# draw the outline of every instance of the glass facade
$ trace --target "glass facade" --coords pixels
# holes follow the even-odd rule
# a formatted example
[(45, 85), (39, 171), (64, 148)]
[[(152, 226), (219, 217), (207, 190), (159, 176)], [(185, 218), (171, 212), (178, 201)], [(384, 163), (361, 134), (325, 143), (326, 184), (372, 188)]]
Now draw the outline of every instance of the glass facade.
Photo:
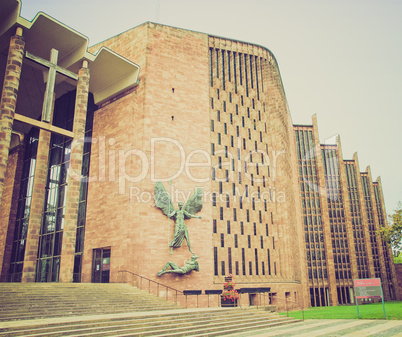
[[(60, 260), (62, 246), (67, 190), (67, 180), (69, 167), (72, 139), (61, 135), (52, 134), (50, 143), (47, 180), (41, 228), (39, 235), (39, 243), (36, 270), (36, 282), (57, 282), (59, 278)], [(17, 218), (14, 237), (14, 242), (9, 275), (11, 281), (21, 281), (25, 247), (25, 242), (29, 218), (30, 202), (32, 191), (39, 131), (33, 128), (27, 140)], [(91, 143), (89, 138), (85, 142), (84, 150), (80, 199), (78, 215), (77, 231), (76, 254), (74, 272), (74, 281), (80, 281), (81, 257), (83, 249), (85, 217), (87, 186), (87, 179), (89, 171), (89, 163)], [(71, 131), (73, 126), (75, 99), (75, 91), (64, 95), (55, 102), (53, 125)], [(96, 107), (91, 96), (88, 103), (88, 108), (86, 128), (86, 137), (91, 137), (93, 118)]]
[(13, 245), (9, 272), (8, 281), (13, 282), (21, 282), (27, 234), (29, 219), (32, 193), (36, 162), (39, 134), (39, 130), (33, 127), (25, 139), (25, 151), (21, 181), (20, 195), (18, 200), (17, 217), (15, 224)]
[(355, 170), (354, 162), (346, 162), (345, 165), (347, 179), (347, 183), (348, 191), (350, 202), (350, 209), (352, 221), (352, 225), (354, 240), (357, 264), (358, 274), (358, 278), (368, 278), (370, 277), (368, 265), (367, 254), (367, 247), (366, 245), (363, 227), (363, 221), (361, 216), (361, 212), (360, 201), (358, 190), (358, 183)]
[(344, 206), (340, 178), (338, 156), (338, 152), (336, 146), (322, 146), (322, 155), (324, 166), (324, 172), (326, 184), (328, 211), (330, 226), (334, 263), (335, 277), (337, 285), (338, 300), (339, 304), (351, 303), (350, 288), (352, 285), (352, 278), (350, 257), (349, 244), (346, 227), (346, 222)]
[(304, 128), (297, 128), (295, 131), (296, 147), (298, 163), (300, 191), (300, 195), (302, 207), (307, 266), (307, 271), (309, 280), (311, 304), (313, 306), (323, 306), (328, 305), (327, 292), (324, 284), (328, 277), (326, 251), (325, 249), (319, 187), (316, 158), (312, 128), (308, 129)]
[(373, 259), (375, 276), (377, 278), (381, 278), (380, 264), (379, 253), (379, 249), (378, 245), (375, 225), (373, 205), (371, 198), (369, 183), (368, 177), (367, 173), (361, 173), (364, 201), (365, 201), (367, 218), (371, 247)]

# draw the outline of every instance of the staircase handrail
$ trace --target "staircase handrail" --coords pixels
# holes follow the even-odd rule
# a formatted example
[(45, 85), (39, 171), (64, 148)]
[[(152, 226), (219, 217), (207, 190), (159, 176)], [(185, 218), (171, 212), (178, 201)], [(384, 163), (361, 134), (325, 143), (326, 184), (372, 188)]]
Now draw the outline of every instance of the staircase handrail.
[(184, 295), (182, 291), (153, 280), (128, 270), (119, 270), (118, 273), (127, 273), (135, 276), (140, 278), (140, 284), (139, 289), (143, 290), (142, 289), (142, 281), (143, 279), (147, 281), (148, 281), (148, 293), (151, 293), (150, 288), (151, 282), (156, 285), (158, 290), (157, 293), (158, 298), (159, 296), (159, 288), (160, 286), (164, 287), (167, 291), (166, 292), (166, 300), (168, 300), (168, 294), (169, 290), (170, 290), (176, 293), (176, 301), (175, 301), (177, 304), (177, 297), (178, 293)]

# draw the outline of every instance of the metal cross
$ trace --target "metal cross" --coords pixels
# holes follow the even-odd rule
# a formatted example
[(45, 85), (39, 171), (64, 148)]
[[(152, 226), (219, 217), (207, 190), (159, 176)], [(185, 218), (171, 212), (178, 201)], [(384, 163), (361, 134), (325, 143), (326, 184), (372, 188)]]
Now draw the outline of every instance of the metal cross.
[(52, 107), (53, 103), (54, 89), (56, 77), (57, 72), (78, 81), (78, 75), (68, 70), (57, 65), (58, 57), (58, 51), (52, 48), (50, 55), (50, 61), (41, 58), (33, 55), (28, 52), (27, 51), (25, 56), (29, 59), (37, 63), (49, 68), (45, 94), (42, 113), (42, 121), (49, 123), (51, 121)]

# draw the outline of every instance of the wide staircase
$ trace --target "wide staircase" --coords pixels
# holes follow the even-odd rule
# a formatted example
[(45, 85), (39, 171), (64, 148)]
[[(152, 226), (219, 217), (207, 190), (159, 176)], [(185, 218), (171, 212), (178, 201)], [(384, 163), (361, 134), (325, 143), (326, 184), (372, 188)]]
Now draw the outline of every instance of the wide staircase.
[(50, 283), (0, 283), (0, 336), (218, 336), (257, 330), (300, 321), (262, 310), (253, 308), (242, 309), (236, 308), (211, 308), (185, 309), (129, 285), (123, 284), (72, 284)]

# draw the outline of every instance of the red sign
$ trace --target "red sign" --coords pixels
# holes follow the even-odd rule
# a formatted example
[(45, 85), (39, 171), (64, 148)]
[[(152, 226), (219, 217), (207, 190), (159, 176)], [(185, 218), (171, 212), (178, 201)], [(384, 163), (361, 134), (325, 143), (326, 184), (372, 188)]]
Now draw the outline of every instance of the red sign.
[(378, 277), (374, 279), (360, 279), (354, 280), (354, 284), (355, 294), (357, 299), (368, 298), (381, 298), (382, 296), (381, 281)]
[(381, 286), (381, 282), (380, 278), (376, 278), (372, 279), (355, 279), (354, 281), (354, 285), (355, 287), (359, 287), (364, 286), (362, 287), (371, 286)]

